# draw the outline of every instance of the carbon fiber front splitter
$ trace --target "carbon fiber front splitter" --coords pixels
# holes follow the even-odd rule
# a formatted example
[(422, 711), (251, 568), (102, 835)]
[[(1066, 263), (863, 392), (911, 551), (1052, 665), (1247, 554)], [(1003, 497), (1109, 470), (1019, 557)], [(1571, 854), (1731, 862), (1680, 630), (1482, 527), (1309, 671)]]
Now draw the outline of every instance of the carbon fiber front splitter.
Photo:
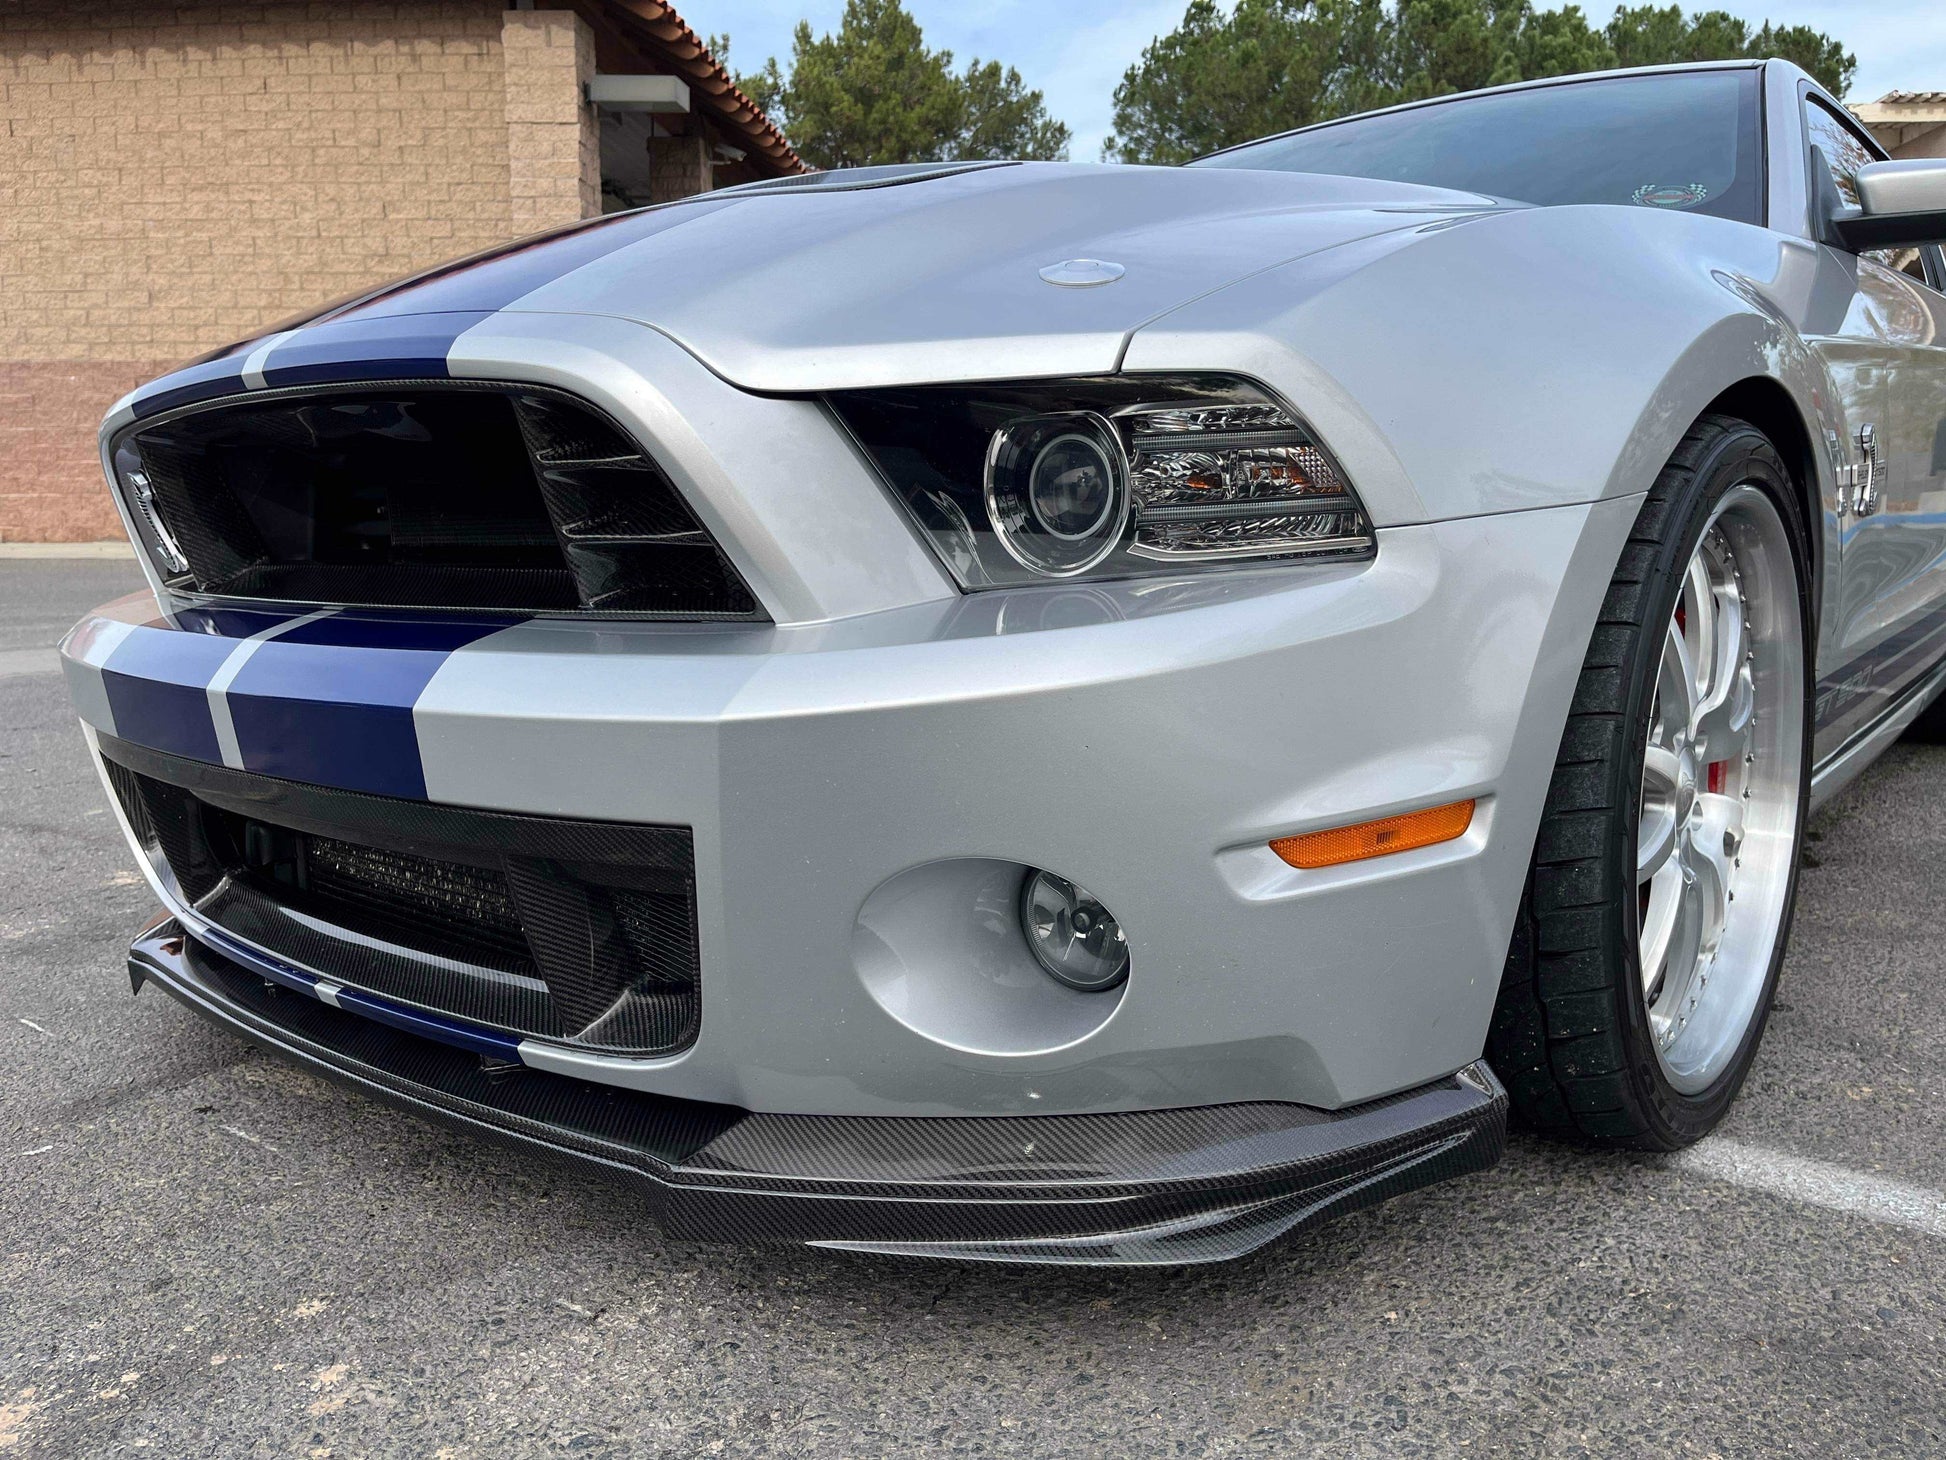
[(672, 1237), (716, 1241), (777, 1240), (884, 1253), (1024, 1263), (1185, 1264), (1234, 1258), (1280, 1236), (1413, 1188), (1493, 1165), (1504, 1148), (1507, 1096), (1484, 1062), (1413, 1091), (1338, 1112), (1272, 1102), (1112, 1114), (982, 1117), (852, 1117), (779, 1115), (634, 1092), (496, 1062), (285, 990), (163, 920), (135, 940), (128, 961), (133, 983), (154, 982), (202, 1016), (286, 1057), (404, 1109), (632, 1184)]

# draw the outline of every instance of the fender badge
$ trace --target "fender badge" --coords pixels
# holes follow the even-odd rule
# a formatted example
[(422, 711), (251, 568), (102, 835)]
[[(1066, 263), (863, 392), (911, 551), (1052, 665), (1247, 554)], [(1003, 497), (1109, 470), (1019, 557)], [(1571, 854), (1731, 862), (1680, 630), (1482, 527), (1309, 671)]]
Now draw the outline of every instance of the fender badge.
[(1045, 281), (1056, 286), (1072, 288), (1094, 287), (1111, 283), (1121, 278), (1127, 272), (1122, 264), (1107, 261), (1083, 258), (1062, 261), (1039, 269), (1039, 276)]

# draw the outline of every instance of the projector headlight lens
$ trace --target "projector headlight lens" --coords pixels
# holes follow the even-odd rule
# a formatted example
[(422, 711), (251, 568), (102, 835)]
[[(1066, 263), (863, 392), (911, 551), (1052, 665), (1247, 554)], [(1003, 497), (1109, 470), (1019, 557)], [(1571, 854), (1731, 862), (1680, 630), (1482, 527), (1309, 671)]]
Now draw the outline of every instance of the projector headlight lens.
[(1029, 871), (1022, 884), (1020, 913), (1023, 930), (1034, 956), (1055, 980), (1080, 992), (1100, 992), (1114, 988), (1126, 979), (1129, 965), (1128, 943), (1118, 922), (1094, 896), (1068, 880), (1044, 871)]
[(831, 397), (829, 404), (871, 456), (964, 589), (978, 589), (1069, 578), (1122, 578), (1250, 565), (1302, 556), (1369, 556), (1376, 543), (1361, 504), (1341, 470), (1304, 421), (1256, 384), (1236, 377), (1119, 376), (1062, 381), (851, 392)]
[(1095, 413), (1078, 413), (1024, 418), (994, 432), (986, 472), (986, 506), (1001, 545), (1018, 563), (1050, 578), (1072, 576), (1095, 565), (1118, 545), (1125, 525), (1129, 497), (1127, 464), (1116, 428)]

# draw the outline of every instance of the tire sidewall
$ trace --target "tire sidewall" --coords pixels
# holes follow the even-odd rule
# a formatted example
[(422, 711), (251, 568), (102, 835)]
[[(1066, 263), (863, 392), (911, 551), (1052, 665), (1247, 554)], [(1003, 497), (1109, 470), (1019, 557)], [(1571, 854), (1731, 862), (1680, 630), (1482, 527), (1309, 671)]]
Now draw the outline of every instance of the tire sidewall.
[[(1727, 428), (1696, 465), (1690, 483), (1671, 500), (1669, 526), (1658, 552), (1641, 629), (1628, 660), (1625, 753), (1617, 759), (1620, 783), (1612, 787), (1618, 814), (1610, 850), (1622, 909), (1620, 1016), (1627, 1074), (1654, 1143), (1672, 1149), (1692, 1142), (1715, 1127), (1741, 1088), (1764, 1030), (1786, 952), (1795, 906), (1799, 857), (1807, 815), (1812, 763), (1815, 629), (1808, 534), (1803, 504), (1786, 466), (1768, 439), (1751, 426)], [(1675, 611), (1688, 564), (1720, 499), (1740, 484), (1759, 487), (1769, 496), (1784, 522), (1791, 547), (1803, 641), (1802, 747), (1793, 851), (1778, 934), (1751, 1022), (1722, 1075), (1702, 1092), (1684, 1093), (1670, 1083), (1655, 1049), (1641, 978), (1635, 853), (1646, 740), (1659, 669), (1663, 633)]]

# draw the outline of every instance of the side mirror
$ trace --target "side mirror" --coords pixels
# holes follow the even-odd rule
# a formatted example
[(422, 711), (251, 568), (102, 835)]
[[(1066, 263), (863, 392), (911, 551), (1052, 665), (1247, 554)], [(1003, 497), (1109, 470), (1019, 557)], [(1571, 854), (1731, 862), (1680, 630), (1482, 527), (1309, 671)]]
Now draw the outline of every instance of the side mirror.
[(1860, 168), (1853, 177), (1861, 206), (1845, 210), (1832, 220), (1832, 227), (1847, 246), (1855, 251), (1914, 246), (1946, 240), (1946, 158), (1920, 158), (1872, 163)]

